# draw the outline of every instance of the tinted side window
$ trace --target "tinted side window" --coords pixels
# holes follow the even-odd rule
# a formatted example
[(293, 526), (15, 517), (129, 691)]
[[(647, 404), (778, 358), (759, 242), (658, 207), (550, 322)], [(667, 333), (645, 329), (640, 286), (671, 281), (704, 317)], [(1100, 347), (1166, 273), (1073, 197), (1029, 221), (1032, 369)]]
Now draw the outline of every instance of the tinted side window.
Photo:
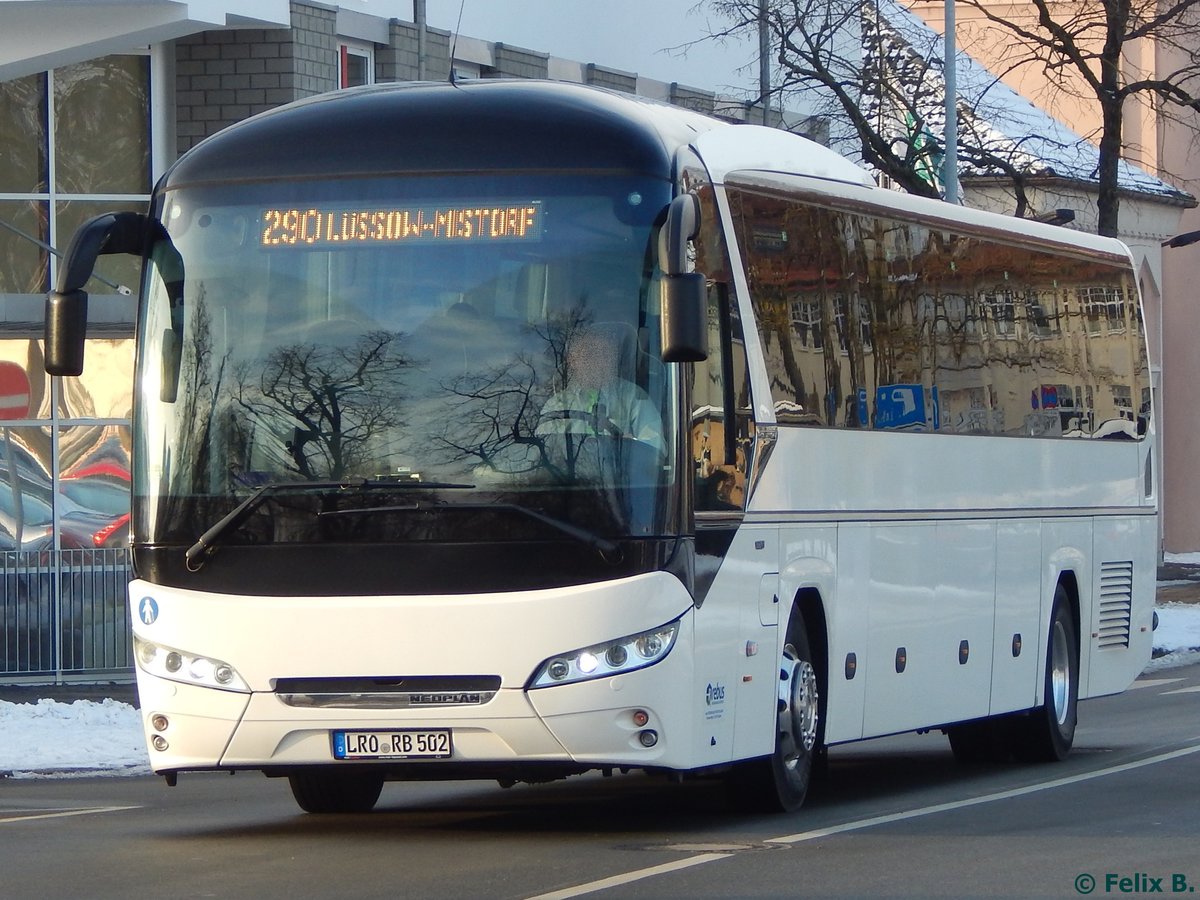
[(1135, 288), (1127, 269), (1082, 255), (1066, 255), (890, 217), (838, 209), (756, 188), (729, 188), (730, 205), (766, 359), (778, 423), (850, 428), (1024, 436), (1140, 437), (1149, 415), (1145, 349)]

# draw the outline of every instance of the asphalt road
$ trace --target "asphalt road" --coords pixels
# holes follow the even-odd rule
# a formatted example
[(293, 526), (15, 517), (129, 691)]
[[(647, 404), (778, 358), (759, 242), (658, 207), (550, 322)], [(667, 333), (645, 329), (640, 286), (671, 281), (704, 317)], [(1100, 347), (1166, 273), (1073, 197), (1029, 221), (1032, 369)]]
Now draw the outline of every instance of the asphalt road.
[(1058, 765), (965, 767), (955, 764), (942, 734), (909, 735), (833, 749), (829, 775), (797, 816), (749, 816), (728, 812), (721, 789), (705, 782), (676, 785), (639, 776), (591, 777), (504, 790), (491, 783), (387, 784), (376, 812), (360, 816), (311, 816), (296, 809), (285, 782), (253, 774), (184, 776), (173, 790), (153, 777), (0, 781), (0, 897), (308, 898), (313, 897), (513, 898), (593, 896), (611, 898), (1093, 896), (1196, 893), (1200, 879), (1200, 664), (1148, 675), (1124, 695), (1083, 703), (1073, 756)]

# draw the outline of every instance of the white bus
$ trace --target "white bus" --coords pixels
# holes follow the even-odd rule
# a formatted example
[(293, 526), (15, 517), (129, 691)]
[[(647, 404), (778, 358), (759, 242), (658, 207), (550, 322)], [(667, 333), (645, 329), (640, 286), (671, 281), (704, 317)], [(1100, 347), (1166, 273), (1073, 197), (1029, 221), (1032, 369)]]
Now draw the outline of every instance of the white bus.
[(73, 375), (83, 367), (87, 280), (99, 253), (139, 253), (145, 261), (138, 316), (130, 595), (140, 701), (152, 766), (172, 784), (182, 771), (253, 770), (288, 778), (299, 806), (314, 813), (370, 810), (386, 780), (485, 778), (508, 784), (610, 769), (724, 778), (756, 806), (795, 810), (828, 746), (919, 729), (944, 729), (959, 759), (1060, 759), (1071, 749), (1079, 699), (1124, 691), (1150, 658), (1157, 524), (1146, 347), (1131, 256), (1119, 242), (882, 191), (855, 165), (802, 138), (578, 85), (483, 80), (465, 84), (372, 86), (303, 101), (231, 126), (183, 156), (156, 186), (148, 213), (98, 216), (77, 233), (47, 304), (47, 370)]

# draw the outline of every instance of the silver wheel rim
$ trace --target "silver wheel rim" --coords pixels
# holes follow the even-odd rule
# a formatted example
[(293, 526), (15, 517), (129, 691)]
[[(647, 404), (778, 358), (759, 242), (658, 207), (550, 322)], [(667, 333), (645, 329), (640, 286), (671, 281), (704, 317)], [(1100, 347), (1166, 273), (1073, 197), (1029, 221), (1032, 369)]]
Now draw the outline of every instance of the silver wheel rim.
[(1053, 629), (1051, 645), (1050, 674), (1050, 696), (1057, 722), (1060, 726), (1066, 723), (1068, 712), (1072, 672), (1071, 674), (1070, 655), (1066, 631), (1061, 621), (1056, 620)]
[(794, 647), (789, 644), (784, 649), (781, 663), (778, 725), (780, 745), (780, 758), (785, 770), (790, 774), (795, 772), (804, 757), (811, 753), (815, 745), (818, 726), (818, 705), (819, 697), (815, 670), (809, 661), (800, 659)]

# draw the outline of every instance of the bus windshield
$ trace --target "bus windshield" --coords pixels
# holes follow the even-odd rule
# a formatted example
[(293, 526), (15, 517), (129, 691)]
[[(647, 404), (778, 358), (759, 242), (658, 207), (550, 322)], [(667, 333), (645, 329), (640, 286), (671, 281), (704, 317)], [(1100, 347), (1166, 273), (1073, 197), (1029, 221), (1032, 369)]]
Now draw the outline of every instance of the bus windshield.
[(665, 535), (674, 527), (677, 408), (669, 370), (660, 362), (654, 256), (655, 220), (671, 197), (669, 183), (630, 175), (421, 176), (184, 187), (163, 194), (155, 211), (163, 227), (148, 264), (139, 327), (137, 434), (142, 442), (133, 493), (140, 541), (188, 544), (264, 486), (327, 485), (327, 490), (278, 489), (222, 542), (545, 540), (579, 532), (617, 539)]

